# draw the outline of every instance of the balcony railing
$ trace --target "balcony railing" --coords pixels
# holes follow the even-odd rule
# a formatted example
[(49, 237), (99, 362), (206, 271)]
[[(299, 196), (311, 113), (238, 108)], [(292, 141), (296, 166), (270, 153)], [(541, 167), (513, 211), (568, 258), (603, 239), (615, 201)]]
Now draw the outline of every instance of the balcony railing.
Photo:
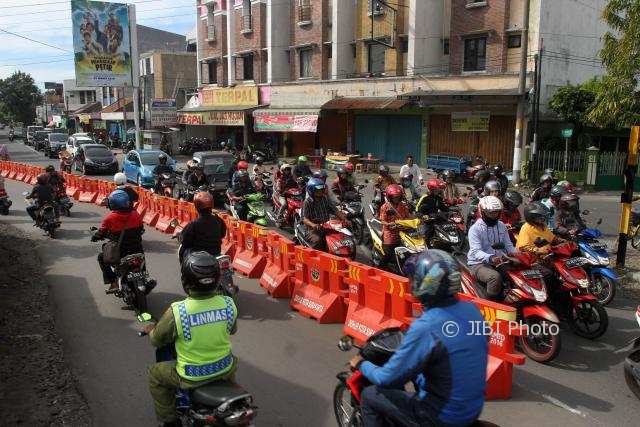
[(310, 3), (306, 5), (302, 5), (298, 6), (298, 23), (301, 24), (306, 24), (311, 22), (311, 12), (312, 12)]
[(241, 30), (243, 33), (247, 33), (252, 31), (252, 15), (244, 15), (242, 16), (241, 25)]

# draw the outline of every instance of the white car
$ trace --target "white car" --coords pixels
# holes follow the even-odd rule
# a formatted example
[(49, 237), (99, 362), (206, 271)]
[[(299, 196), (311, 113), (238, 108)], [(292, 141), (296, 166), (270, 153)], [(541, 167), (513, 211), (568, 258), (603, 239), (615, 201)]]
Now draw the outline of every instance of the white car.
[(85, 144), (94, 144), (95, 142), (93, 139), (87, 136), (75, 136), (79, 134), (75, 134), (68, 138), (67, 143), (66, 150), (74, 156), (78, 147)]

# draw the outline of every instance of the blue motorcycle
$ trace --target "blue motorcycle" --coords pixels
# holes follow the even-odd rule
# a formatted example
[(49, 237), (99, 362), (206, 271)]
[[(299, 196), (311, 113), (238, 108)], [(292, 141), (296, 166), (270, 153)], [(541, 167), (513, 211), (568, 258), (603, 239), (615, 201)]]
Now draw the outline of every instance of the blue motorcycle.
[[(617, 285), (620, 280), (619, 276), (609, 267), (610, 261), (606, 243), (602, 243), (597, 239), (603, 235), (600, 230), (596, 228), (585, 228), (576, 235), (576, 242), (580, 249), (582, 256), (586, 259), (587, 263), (583, 266), (589, 275), (591, 280), (590, 291), (597, 299), (600, 304), (606, 305), (612, 301), (615, 295)], [(603, 221), (600, 218), (598, 225)]]

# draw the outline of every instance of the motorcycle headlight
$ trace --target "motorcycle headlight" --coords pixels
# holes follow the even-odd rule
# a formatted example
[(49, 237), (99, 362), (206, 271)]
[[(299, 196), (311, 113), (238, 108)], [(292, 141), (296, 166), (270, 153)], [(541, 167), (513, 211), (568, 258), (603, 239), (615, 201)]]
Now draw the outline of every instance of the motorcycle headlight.
[(595, 265), (600, 265), (599, 257), (594, 256), (591, 254), (585, 251), (582, 255), (590, 264)]
[(610, 264), (610, 260), (609, 257), (604, 257), (600, 256), (598, 257), (599, 263), (599, 265), (603, 266), (607, 266)]
[(578, 279), (577, 282), (578, 285), (583, 288), (588, 288), (589, 286), (589, 280), (587, 279)]

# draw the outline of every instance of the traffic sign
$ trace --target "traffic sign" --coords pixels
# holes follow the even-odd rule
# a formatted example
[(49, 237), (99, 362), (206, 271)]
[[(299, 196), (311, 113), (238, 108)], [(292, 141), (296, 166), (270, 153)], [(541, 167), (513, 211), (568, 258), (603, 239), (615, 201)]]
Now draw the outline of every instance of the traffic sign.
[(571, 138), (571, 137), (573, 133), (573, 129), (572, 128), (562, 129), (562, 134), (564, 138)]

